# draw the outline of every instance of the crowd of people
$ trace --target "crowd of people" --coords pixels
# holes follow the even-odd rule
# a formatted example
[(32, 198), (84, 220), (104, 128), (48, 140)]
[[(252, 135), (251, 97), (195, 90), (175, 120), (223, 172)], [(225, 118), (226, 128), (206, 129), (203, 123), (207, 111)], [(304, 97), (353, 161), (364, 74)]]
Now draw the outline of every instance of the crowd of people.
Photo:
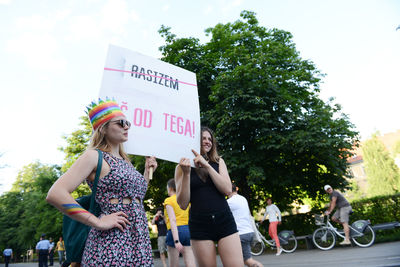
[[(62, 264), (65, 260), (65, 248), (63, 240), (61, 236), (55, 248), (54, 243), (52, 238), (47, 239), (46, 234), (42, 234), (39, 241), (36, 245), (35, 250), (36, 248), (36, 253), (38, 257), (38, 261), (39, 267), (44, 266), (54, 266), (54, 254), (56, 250), (58, 252), (58, 256), (60, 267)], [(13, 256), (13, 251), (11, 247), (7, 246), (3, 253), (5, 263), (5, 267), (8, 267), (10, 263)]]
[[(84, 224), (91, 226), (83, 253), (82, 261), (71, 266), (154, 266), (147, 220), (143, 200), (147, 190), (150, 172), (157, 170), (157, 160), (153, 157), (146, 157), (144, 174), (137, 171), (124, 151), (122, 144), (128, 140), (128, 131), (131, 125), (115, 101), (109, 100), (101, 100), (97, 103), (92, 103), (87, 112), (94, 130), (88, 148), (64, 174), (56, 181), (48, 192), (47, 201), (53, 205), (63, 213)], [(194, 159), (182, 158), (175, 168), (175, 175), (167, 184), (168, 197), (164, 202), (164, 206), (159, 208), (152, 222), (158, 229), (158, 247), (163, 266), (167, 266), (166, 253), (170, 267), (179, 265), (179, 254), (182, 254), (186, 266), (200, 266), (210, 267), (217, 266), (217, 251), (224, 266), (264, 266), (251, 257), (250, 246), (253, 236), (252, 219), (246, 199), (238, 194), (236, 185), (232, 184), (225, 161), (218, 153), (216, 139), (211, 129), (203, 127), (201, 131), (201, 151), (192, 150)], [(98, 162), (98, 150), (103, 151), (102, 165), (95, 199), (101, 210), (101, 215), (98, 217), (81, 207), (70, 194), (85, 180), (92, 189)], [(267, 201), (266, 213), (262, 221), (269, 217), (269, 233), (276, 243), (278, 257), (282, 252), (277, 234), (277, 227), (281, 222), (281, 212), (269, 197)], [(39, 255), (49, 254), (51, 243), (43, 240), (38, 243), (37, 248)], [(336, 193), (331, 197), (341, 209), (346, 206)], [(346, 220), (344, 211), (334, 216), (342, 222)], [(63, 255), (62, 245), (56, 244), (61, 259)], [(336, 205), (332, 204), (327, 212), (331, 212)], [(194, 167), (190, 166), (193, 159)], [(332, 188), (326, 188), (328, 193)]]

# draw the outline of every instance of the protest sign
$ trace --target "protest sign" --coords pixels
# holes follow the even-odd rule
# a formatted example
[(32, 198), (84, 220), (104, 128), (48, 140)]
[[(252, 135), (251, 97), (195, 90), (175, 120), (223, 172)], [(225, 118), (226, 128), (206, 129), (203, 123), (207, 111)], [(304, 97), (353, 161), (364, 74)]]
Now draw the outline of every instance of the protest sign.
[(152, 156), (177, 163), (183, 157), (192, 159), (194, 156), (190, 149), (200, 152), (200, 115), (196, 77), (194, 73), (164, 62), (121, 47), (110, 45), (106, 61), (100, 93), (100, 98), (114, 98), (120, 106), (127, 118), (132, 124), (129, 134), (129, 140), (125, 144), (126, 153), (137, 155)]

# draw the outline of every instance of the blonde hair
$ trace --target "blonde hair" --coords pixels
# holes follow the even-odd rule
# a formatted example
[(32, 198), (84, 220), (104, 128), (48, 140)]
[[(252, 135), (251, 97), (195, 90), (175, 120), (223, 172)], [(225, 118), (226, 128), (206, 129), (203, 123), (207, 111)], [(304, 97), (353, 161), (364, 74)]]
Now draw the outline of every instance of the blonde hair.
[[(103, 124), (95, 130), (94, 131), (91, 137), (90, 142), (88, 148), (91, 149), (98, 149), (107, 152), (111, 152), (111, 147), (110, 145), (107, 141), (105, 137), (105, 130), (106, 130), (108, 126), (110, 121), (107, 122)], [(128, 156), (124, 150), (121, 142), (119, 145), (119, 152), (121, 157), (129, 162), (130, 162), (130, 160)]]
[[(201, 153), (205, 159), (210, 161), (212, 162), (219, 163), (220, 156), (218, 155), (217, 148), (217, 142), (213, 132), (210, 128), (206, 127), (202, 127), (201, 130), (201, 145), (200, 143), (201, 149)], [(212, 140), (212, 145), (211, 150), (207, 153), (204, 152), (202, 146), (202, 142), (203, 132), (205, 132), (205, 131), (209, 132), (210, 135)]]

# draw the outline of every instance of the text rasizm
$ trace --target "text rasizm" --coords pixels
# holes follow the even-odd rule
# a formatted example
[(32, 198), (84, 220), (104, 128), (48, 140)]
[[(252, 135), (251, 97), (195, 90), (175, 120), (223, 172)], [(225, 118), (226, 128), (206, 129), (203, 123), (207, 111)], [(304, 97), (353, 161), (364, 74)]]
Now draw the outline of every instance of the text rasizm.
[(132, 69), (131, 76), (132, 77), (145, 80), (146, 81), (151, 82), (167, 87), (177, 90), (179, 90), (179, 84), (178, 79), (174, 79), (170, 76), (154, 70), (148, 69), (143, 68), (136, 65), (132, 65)]

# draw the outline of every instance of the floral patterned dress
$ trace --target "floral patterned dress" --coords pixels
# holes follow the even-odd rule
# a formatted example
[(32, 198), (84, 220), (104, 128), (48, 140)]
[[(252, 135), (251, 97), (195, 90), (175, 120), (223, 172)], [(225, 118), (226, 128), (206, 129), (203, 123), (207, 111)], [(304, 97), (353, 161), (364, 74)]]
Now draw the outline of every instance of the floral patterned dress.
[[(98, 230), (91, 228), (86, 243), (85, 249), (83, 255), (81, 266), (153, 266), (152, 252), (151, 247), (147, 219), (143, 204), (143, 200), (147, 189), (147, 183), (144, 177), (128, 162), (122, 159), (115, 157), (109, 153), (103, 151), (103, 158), (111, 166), (111, 171), (104, 177), (98, 180), (96, 199), (101, 208), (101, 215), (107, 215), (115, 212), (122, 211), (128, 215), (128, 219), (131, 224), (123, 231), (116, 228), (104, 231)], [(128, 204), (122, 204), (123, 198), (130, 198), (132, 201)], [(119, 200), (119, 204), (111, 204), (109, 200), (114, 198)], [(93, 182), (88, 181), (89, 186), (93, 187)]]

